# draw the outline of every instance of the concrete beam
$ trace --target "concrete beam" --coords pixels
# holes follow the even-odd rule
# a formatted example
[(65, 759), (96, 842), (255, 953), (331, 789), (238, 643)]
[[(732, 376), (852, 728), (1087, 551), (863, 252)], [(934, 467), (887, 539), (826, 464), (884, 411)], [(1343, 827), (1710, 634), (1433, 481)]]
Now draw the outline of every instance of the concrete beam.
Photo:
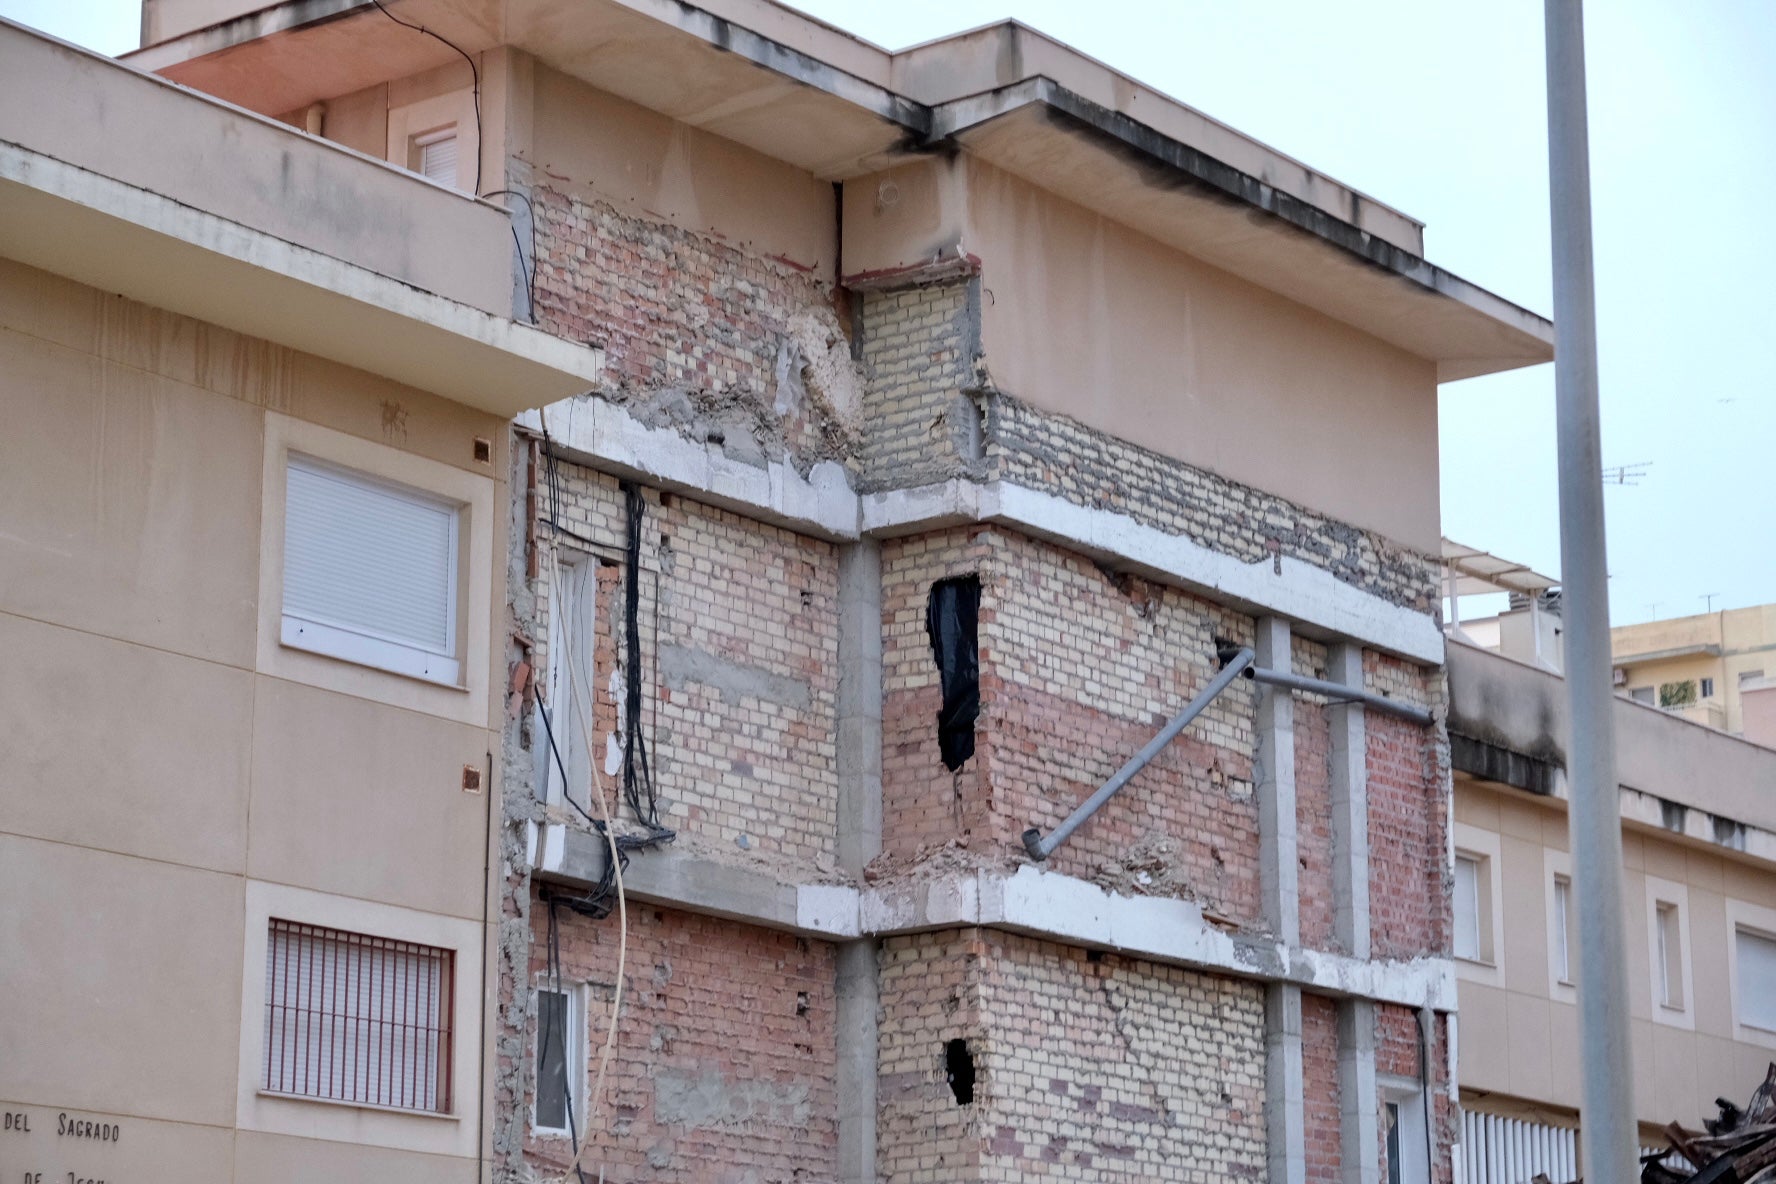
[[(859, 938), (857, 889), (842, 885), (786, 883), (765, 872), (731, 865), (671, 846), (633, 853), (624, 876), (624, 889), (631, 900), (672, 907), (831, 941)], [(587, 829), (559, 824), (537, 826), (531, 854), (537, 879), (588, 888), (600, 881), (609, 855), (604, 838)]]
[[(1334, 936), (1342, 948), (1358, 959), (1368, 957), (1370, 949), (1369, 863), (1365, 710), (1360, 704), (1344, 703), (1330, 706), (1330, 790), (1332, 817), (1334, 912)], [(1328, 647), (1328, 680), (1359, 689), (1363, 684), (1362, 647), (1344, 643)]]
[[(856, 879), (882, 849), (882, 582), (879, 544), (872, 539), (840, 547), (838, 579), (837, 800), (837, 845), (839, 865)], [(876, 940), (867, 937), (838, 946), (835, 988), (836, 1032), (836, 1084), (838, 1099), (838, 1178), (842, 1184), (877, 1184), (876, 1152), (879, 1015), (879, 984)]]
[(1268, 1179), (1271, 1184), (1306, 1184), (1305, 1088), (1302, 1031), (1302, 990), (1294, 984), (1272, 983), (1267, 989), (1265, 1002), (1266, 1084), (1266, 1122)]
[(1337, 1058), (1340, 1110), (1341, 1184), (1380, 1184), (1379, 1096), (1376, 1075), (1374, 1004), (1366, 1000), (1349, 999), (1337, 1004)]
[(1423, 665), (1443, 664), (1444, 636), (1432, 615), (1395, 604), (1343, 582), (1324, 569), (1288, 556), (1249, 563), (1115, 512), (1079, 506), (1056, 495), (1007, 482), (980, 483), (955, 479), (931, 486), (866, 494), (861, 499), (861, 533), (887, 538), (967, 523), (996, 522), (1160, 582), (1186, 589), (1253, 616), (1273, 615), (1293, 621), (1297, 632), (1325, 641), (1349, 639)]
[[(1260, 871), (1264, 915), (1274, 934), (1288, 947), (1300, 942), (1298, 817), (1295, 770), (1294, 703), (1291, 690), (1260, 684), (1257, 691), (1255, 778), (1260, 814)], [(1261, 668), (1292, 671), (1292, 650), (1289, 623), (1275, 617), (1263, 617), (1256, 624), (1255, 665)]]
[(693, 442), (671, 427), (651, 427), (636, 419), (626, 408), (594, 395), (566, 399), (518, 416), (518, 425), (540, 435), (545, 427), (562, 456), (577, 463), (689, 496), (793, 531), (833, 541), (851, 541), (858, 538), (858, 502), (842, 466), (827, 461), (816, 464), (806, 478), (781, 460), (772, 460), (761, 466), (728, 456), (719, 444)]

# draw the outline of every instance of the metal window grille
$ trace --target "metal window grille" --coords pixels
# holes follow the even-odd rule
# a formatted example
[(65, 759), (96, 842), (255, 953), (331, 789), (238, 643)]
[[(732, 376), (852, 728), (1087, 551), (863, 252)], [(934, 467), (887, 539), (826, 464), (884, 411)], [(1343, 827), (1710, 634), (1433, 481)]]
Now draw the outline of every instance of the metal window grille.
[(1539, 1172), (1558, 1182), (1572, 1181), (1577, 1177), (1577, 1130), (1521, 1120), (1470, 1110), (1463, 1113), (1463, 1141), (1459, 1178), (1463, 1184), (1526, 1184)]
[(269, 926), (262, 1088), (270, 1092), (354, 1103), (442, 1113), (450, 1113), (454, 951), (282, 920), (272, 919)]

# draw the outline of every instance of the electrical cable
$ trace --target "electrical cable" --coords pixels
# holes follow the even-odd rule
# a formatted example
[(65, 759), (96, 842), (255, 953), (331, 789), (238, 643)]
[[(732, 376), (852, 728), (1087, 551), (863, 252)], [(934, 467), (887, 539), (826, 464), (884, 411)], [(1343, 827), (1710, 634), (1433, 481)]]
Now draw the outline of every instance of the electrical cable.
[(475, 147), (476, 161), (474, 190), (476, 194), (480, 194), (482, 174), (481, 158), (482, 136), (482, 120), (480, 78), (477, 64), (471, 56), (454, 43), (426, 27), (396, 17), (380, 0), (371, 0), (372, 4), (393, 22), (431, 37), (458, 53), (469, 65), (472, 74), (473, 96), (476, 125), (476, 142)]
[[(537, 238), (537, 231), (535, 206), (527, 194), (514, 189), (500, 189), (477, 195), (483, 198), (502, 197), (515, 197), (524, 202), (529, 215), (531, 237), (532, 241), (530, 268), (526, 267), (524, 253), (515, 225), (509, 224), (513, 237), (521, 273), (526, 289), (528, 318), (531, 324), (538, 324), (536, 305), (536, 283), (535, 262)], [(508, 208), (507, 213), (510, 221), (511, 212)]]

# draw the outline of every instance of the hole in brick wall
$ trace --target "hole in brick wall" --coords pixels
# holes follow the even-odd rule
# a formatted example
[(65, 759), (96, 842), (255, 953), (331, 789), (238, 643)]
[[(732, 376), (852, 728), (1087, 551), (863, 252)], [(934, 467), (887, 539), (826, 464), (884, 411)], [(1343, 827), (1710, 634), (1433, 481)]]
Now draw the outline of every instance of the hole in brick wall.
[(941, 677), (942, 706), (938, 716), (938, 735), (941, 759), (948, 770), (957, 772), (975, 751), (975, 726), (979, 710), (978, 624), (981, 584), (977, 574), (939, 580), (932, 588), (928, 602), (927, 629), (933, 656)]
[(663, 491), (659, 494), (659, 504), (663, 509), (672, 507), (672, 493)]
[(1099, 950), (1088, 950), (1085, 955), (1088, 963), (1101, 963), (1103, 959), (1103, 951)]
[(796, 1005), (795, 1014), (799, 1017), (804, 1017), (808, 1014), (809, 1008), (809, 997), (807, 992), (798, 992), (796, 998)]
[(811, 590), (803, 589), (800, 593), (801, 608), (805, 611), (813, 606), (813, 594)]
[(975, 1073), (973, 1057), (964, 1038), (954, 1038), (945, 1044), (945, 1058), (946, 1078), (958, 1105), (967, 1105), (973, 1102), (974, 1095)]

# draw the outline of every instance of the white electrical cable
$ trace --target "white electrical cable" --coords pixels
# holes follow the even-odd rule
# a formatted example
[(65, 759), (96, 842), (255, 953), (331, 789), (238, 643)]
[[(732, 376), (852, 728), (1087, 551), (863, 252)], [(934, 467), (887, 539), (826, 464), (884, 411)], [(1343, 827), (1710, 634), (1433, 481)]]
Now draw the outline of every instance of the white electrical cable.
[[(619, 934), (616, 974), (610, 1017), (595, 1082), (589, 1099), (584, 1133), (574, 1159), (556, 1179), (556, 1184), (566, 1184), (580, 1168), (590, 1144), (613, 1053), (624, 991), (628, 933), (626, 900), (621, 859), (616, 834), (606, 798), (603, 774), (596, 759), (588, 762), (593, 772), (592, 790), (604, 828), (615, 884)], [(571, 638), (571, 612), (561, 610), (550, 619), (550, 661), (563, 660), (569, 677), (569, 696), (573, 719), (587, 754), (594, 752), (591, 695), (587, 693), (586, 680), (573, 656), (575, 652)], [(547, 542), (550, 588), (563, 590), (557, 542), (551, 536)], [(546, 438), (547, 408), (540, 410)], [(564, 777), (563, 794), (572, 792)]]

